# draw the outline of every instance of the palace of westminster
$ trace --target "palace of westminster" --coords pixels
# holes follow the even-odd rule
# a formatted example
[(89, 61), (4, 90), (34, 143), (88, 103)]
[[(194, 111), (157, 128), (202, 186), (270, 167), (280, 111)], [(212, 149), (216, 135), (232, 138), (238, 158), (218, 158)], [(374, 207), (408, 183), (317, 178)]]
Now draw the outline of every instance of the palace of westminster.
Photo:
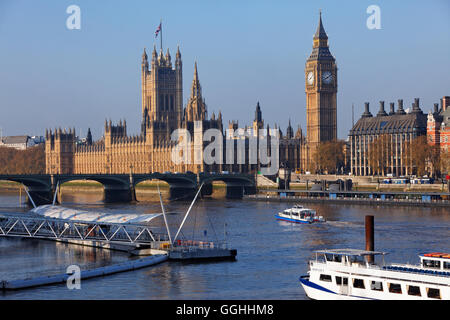
[[(307, 133), (306, 137), (299, 126), (295, 134), (290, 122), (284, 135), (279, 128), (265, 128), (260, 105), (256, 106), (255, 116), (252, 126), (239, 129), (236, 121), (231, 122), (224, 129), (221, 111), (217, 116), (213, 113), (209, 118), (206, 104), (202, 94), (196, 63), (188, 102), (183, 108), (182, 60), (179, 48), (177, 50), (174, 63), (168, 49), (165, 56), (161, 48), (159, 55), (154, 47), (150, 60), (144, 48), (141, 66), (141, 82), (142, 118), (140, 135), (127, 136), (127, 123), (121, 121), (117, 124), (105, 121), (103, 138), (93, 142), (90, 129), (84, 143), (79, 143), (74, 129), (47, 131), (45, 144), (46, 172), (50, 174), (142, 173), (157, 172), (217, 172), (226, 171), (233, 172), (254, 173), (262, 169), (259, 157), (255, 163), (249, 163), (249, 136), (257, 136), (262, 132), (268, 137), (279, 136), (278, 160), (280, 166), (303, 172), (314, 169), (314, 157), (321, 143), (337, 140), (337, 67), (335, 59), (329, 50), (328, 39), (320, 15), (318, 27), (313, 38), (313, 48), (305, 66), (306, 115)], [(395, 112), (392, 105), (390, 114), (384, 112), (384, 101), (376, 118), (371, 116), (366, 103), (366, 111), (350, 132), (349, 141), (346, 145), (347, 164), (352, 173), (358, 175), (365, 175), (370, 173), (365, 156), (366, 145), (371, 138), (383, 132), (395, 132), (395, 137), (392, 141), (398, 145), (398, 139), (405, 137), (409, 138), (427, 132), (427, 116), (419, 109), (418, 98), (413, 106), (413, 112), (408, 114), (403, 111), (401, 102), (399, 110)], [(207, 164), (203, 161), (194, 161), (194, 156), (203, 151), (208, 144), (203, 139), (207, 129), (215, 129), (220, 131), (225, 141), (237, 146), (236, 140), (243, 138), (246, 152), (244, 163), (236, 161)], [(171, 136), (176, 129), (186, 129), (191, 140), (189, 156), (193, 158), (178, 164), (172, 160), (172, 153), (180, 141), (172, 141)], [(432, 119), (438, 119), (438, 124), (433, 126), (448, 133), (448, 103), (450, 99), (446, 100), (439, 111), (436, 106)], [(402, 164), (393, 155), (391, 170), (402, 170)], [(242, 135), (229, 134), (234, 131)]]

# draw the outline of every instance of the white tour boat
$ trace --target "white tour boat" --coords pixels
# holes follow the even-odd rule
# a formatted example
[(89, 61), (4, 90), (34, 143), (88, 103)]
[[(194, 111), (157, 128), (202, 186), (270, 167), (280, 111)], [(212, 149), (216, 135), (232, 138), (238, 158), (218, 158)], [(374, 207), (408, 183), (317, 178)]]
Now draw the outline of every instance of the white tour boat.
[[(421, 265), (397, 264), (386, 265), (383, 258), (386, 253), (353, 249), (336, 249), (334, 250), (324, 250), (316, 251), (316, 259), (310, 261), (308, 275), (301, 276), (299, 280), (308, 297), (312, 299), (323, 300), (346, 299), (362, 299), (405, 300), (415, 299), (428, 300), (450, 300), (450, 254), (440, 253), (419, 254)], [(376, 257), (381, 258), (382, 262), (374, 263)]]
[(305, 208), (301, 205), (294, 205), (294, 207), (283, 210), (274, 216), (279, 220), (290, 221), (288, 222), (303, 223), (325, 222), (324, 216), (317, 216), (316, 211), (308, 208)]

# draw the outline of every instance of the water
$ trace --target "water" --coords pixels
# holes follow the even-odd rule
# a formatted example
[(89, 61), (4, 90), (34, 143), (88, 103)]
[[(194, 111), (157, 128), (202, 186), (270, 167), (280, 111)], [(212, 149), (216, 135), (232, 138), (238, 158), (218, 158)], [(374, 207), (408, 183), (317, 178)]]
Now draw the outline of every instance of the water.
[[(447, 208), (397, 207), (382, 207), (312, 204), (307, 206), (316, 210), (327, 219), (327, 223), (310, 225), (294, 224), (275, 220), (274, 214), (290, 205), (286, 203), (240, 200), (227, 200), (220, 197), (205, 199), (197, 201), (186, 224), (184, 236), (203, 240), (205, 229), (210, 240), (226, 238), (232, 248), (238, 249), (237, 261), (231, 262), (192, 263), (166, 262), (156, 266), (99, 278), (81, 280), (81, 290), (68, 290), (64, 284), (33, 288), (20, 291), (0, 293), (0, 299), (253, 299), (307, 299), (298, 281), (299, 276), (306, 273), (308, 260), (313, 257), (313, 250), (331, 248), (365, 248), (364, 215), (375, 215), (375, 250), (390, 252), (385, 261), (418, 263), (417, 254), (429, 251), (450, 251), (449, 240), (450, 213)], [(37, 240), (0, 238), (0, 280), (19, 279), (34, 275), (44, 275), (62, 272), (71, 264), (78, 264), (83, 269), (117, 263), (131, 258), (124, 253)], [(64, 205), (83, 208), (93, 208), (115, 212), (160, 212), (160, 207), (155, 194), (145, 196), (148, 201), (135, 204), (105, 205), (101, 203), (101, 195), (89, 193), (75, 196), (64, 195)], [(172, 232), (174, 234), (190, 202), (166, 202), (166, 210), (171, 212), (168, 218)], [(0, 194), (0, 212), (26, 211), (28, 209), (18, 207), (18, 196), (14, 194)]]

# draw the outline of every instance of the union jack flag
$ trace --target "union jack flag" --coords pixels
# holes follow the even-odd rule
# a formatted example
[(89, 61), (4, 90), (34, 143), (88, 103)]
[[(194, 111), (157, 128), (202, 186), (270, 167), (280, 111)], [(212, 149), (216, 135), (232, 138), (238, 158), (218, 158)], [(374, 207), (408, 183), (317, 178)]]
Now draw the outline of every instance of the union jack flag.
[(162, 27), (161, 22), (160, 24), (155, 32), (155, 38), (156, 38), (161, 30)]

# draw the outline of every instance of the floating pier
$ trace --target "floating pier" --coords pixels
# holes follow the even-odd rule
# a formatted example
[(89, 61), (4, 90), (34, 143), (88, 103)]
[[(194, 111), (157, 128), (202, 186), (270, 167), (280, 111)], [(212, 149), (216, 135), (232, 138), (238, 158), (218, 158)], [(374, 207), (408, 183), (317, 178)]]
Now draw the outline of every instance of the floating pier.
[[(161, 254), (139, 259), (125, 262), (109, 266), (102, 267), (81, 271), (80, 275), (80, 279), (85, 279), (97, 277), (144, 268), (161, 263), (168, 260), (168, 255)], [(63, 283), (67, 281), (71, 274), (67, 274), (61, 274), (50, 276), (45, 276), (21, 280), (3, 281), (0, 282), (0, 288), (3, 290), (15, 290), (29, 288), (39, 286)]]

